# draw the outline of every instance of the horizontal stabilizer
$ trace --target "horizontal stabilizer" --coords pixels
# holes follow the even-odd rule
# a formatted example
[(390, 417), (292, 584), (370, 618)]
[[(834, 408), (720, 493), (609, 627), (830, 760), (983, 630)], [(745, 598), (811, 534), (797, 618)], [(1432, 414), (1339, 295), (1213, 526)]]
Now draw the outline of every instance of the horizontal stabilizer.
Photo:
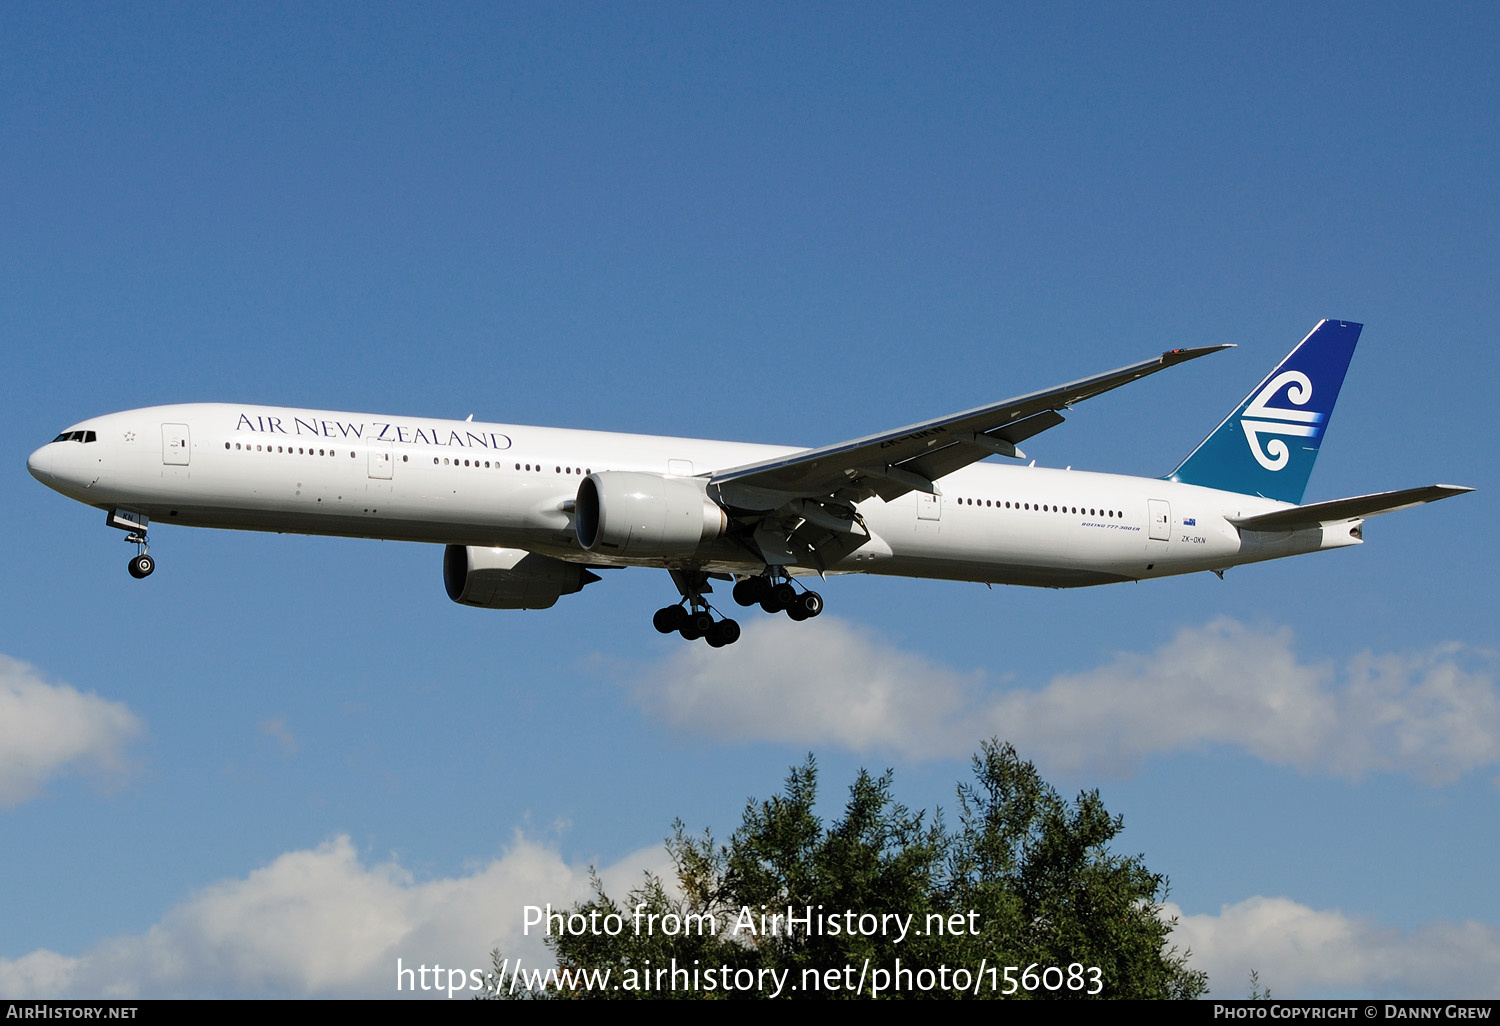
[(1471, 491), (1469, 487), (1437, 484), (1428, 486), (1325, 501), (1243, 518), (1230, 518), (1230, 523), (1243, 530), (1264, 531), (1292, 529), (1373, 516), (1409, 508)]

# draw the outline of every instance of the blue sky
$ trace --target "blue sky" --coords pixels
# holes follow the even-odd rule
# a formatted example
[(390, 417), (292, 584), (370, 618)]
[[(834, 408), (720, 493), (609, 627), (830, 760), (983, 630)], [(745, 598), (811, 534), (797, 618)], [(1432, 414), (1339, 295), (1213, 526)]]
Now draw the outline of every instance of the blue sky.
[[(859, 766), (893, 767), (903, 802), (947, 809), (981, 738), (1005, 735), (1066, 793), (1096, 785), (1127, 824), (1120, 846), (1170, 876), (1181, 932), (1218, 995), (1244, 995), (1252, 967), (1278, 995), (1498, 996), (1500, 712), (1493, 602), (1497, 247), (1497, 13), (1488, 5), (1221, 8), (1171, 4), (1052, 7), (841, 5), (132, 6), (96, 4), (0, 10), (0, 367), (7, 383), (0, 478), (14, 532), (0, 605), (0, 993), (386, 996), (396, 960), (481, 967), (491, 946), (530, 953), (519, 906), (579, 897), (593, 864), (621, 889), (654, 865), (673, 817), (728, 834), (749, 795), (768, 796), (809, 749), (818, 753), (830, 812)], [(1240, 346), (1089, 402), (1026, 449), (1044, 465), (1159, 476), (1175, 464), (1320, 317), (1367, 324), (1307, 499), (1450, 481), (1479, 493), (1370, 522), (1364, 547), (1178, 580), (1068, 592), (843, 577), (822, 587), (829, 613), (805, 625), (745, 616), (746, 640), (720, 653), (655, 634), (649, 614), (675, 595), (664, 573), (626, 570), (541, 613), (478, 612), (446, 601), (437, 549), (404, 544), (164, 529), (153, 533), (154, 577), (131, 581), (120, 534), (25, 474), (25, 455), (66, 425), (98, 413), (169, 402), (235, 401), (811, 445), (829, 443), (1073, 379), (1183, 345)]]

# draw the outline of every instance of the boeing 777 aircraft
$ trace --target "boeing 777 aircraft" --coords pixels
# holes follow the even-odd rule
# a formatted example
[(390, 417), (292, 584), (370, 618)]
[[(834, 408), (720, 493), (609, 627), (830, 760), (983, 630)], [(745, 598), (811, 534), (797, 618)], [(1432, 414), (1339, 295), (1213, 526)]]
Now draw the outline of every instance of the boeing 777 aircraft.
[(1324, 319), (1170, 475), (1144, 478), (981, 462), (992, 456), (1023, 460), (1020, 443), (1064, 421), (1060, 410), (1163, 369), (1230, 347), (1181, 349), (1107, 373), (876, 435), (815, 449), (231, 404), (171, 405), (110, 414), (73, 425), (31, 455), (27, 468), (43, 484), (98, 509), (138, 547), (129, 573), (143, 579), (155, 569), (146, 544), (149, 522), (445, 544), (443, 575), (450, 599), (485, 608), (543, 608), (601, 578), (592, 570), (631, 566), (666, 568), (682, 598), (654, 614), (656, 629), (719, 647), (737, 641), (741, 628), (710, 605), (711, 580), (733, 581), (733, 599), (801, 620), (820, 614), (823, 600), (797, 578), (830, 573), (866, 573), (1049, 587), (1077, 587), (1198, 572), (1361, 543), (1363, 519), (1472, 490), (1439, 485), (1299, 505), (1362, 325)]

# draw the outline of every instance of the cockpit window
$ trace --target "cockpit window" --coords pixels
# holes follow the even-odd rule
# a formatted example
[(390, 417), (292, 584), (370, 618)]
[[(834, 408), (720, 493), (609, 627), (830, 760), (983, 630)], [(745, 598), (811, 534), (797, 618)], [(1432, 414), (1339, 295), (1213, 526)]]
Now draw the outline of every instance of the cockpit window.
[(51, 441), (55, 442), (74, 441), (87, 443), (96, 441), (96, 432), (92, 430), (85, 431), (80, 430), (61, 433)]

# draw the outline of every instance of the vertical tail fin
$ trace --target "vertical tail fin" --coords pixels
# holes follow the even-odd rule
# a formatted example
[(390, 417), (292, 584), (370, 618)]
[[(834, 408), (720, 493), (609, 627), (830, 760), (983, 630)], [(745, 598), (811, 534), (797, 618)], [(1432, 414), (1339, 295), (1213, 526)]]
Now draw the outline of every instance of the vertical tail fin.
[(1169, 476), (1170, 480), (1300, 504), (1315, 459), (1363, 325), (1324, 319)]

